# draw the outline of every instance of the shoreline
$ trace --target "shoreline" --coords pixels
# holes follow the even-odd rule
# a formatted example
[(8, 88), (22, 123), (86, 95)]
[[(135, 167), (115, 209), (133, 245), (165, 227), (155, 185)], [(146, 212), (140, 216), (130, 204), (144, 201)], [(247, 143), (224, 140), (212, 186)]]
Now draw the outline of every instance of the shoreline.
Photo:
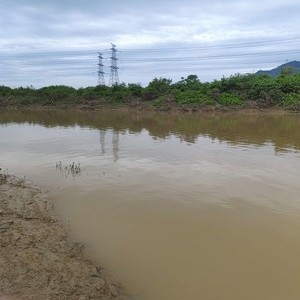
[(113, 299), (117, 300), (125, 299), (125, 293), (119, 282), (109, 277), (104, 270), (85, 256), (83, 245), (71, 241), (70, 237), (63, 226), (55, 218), (52, 200), (38, 188), (17, 177), (0, 174), (0, 181), (0, 299), (31, 300), (58, 300)]
[(45, 105), (0, 105), (0, 108), (9, 110), (50, 111), (62, 111), (66, 110), (85, 111), (99, 111), (104, 110), (121, 111), (144, 112), (171, 113), (203, 114), (215, 114), (238, 113), (244, 114), (263, 113), (269, 114), (278, 113), (287, 113), (298, 114), (300, 111), (290, 108), (286, 108), (278, 106), (260, 107), (255, 105), (237, 106), (232, 106), (212, 105), (208, 106), (188, 105), (172, 105), (164, 107), (156, 107), (150, 103), (146, 103), (120, 104), (107, 104), (90, 102), (92, 103), (78, 104), (67, 104)]

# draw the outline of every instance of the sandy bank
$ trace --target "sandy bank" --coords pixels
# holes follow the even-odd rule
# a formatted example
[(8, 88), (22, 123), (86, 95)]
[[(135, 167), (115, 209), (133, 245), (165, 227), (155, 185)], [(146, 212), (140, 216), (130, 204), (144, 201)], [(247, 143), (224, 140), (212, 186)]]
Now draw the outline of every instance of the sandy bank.
[(119, 283), (107, 277), (102, 269), (87, 259), (84, 255), (82, 246), (76, 243), (71, 242), (63, 226), (54, 219), (51, 200), (37, 188), (29, 185), (22, 180), (14, 177), (0, 175), (0, 299), (20, 299), (25, 300), (30, 299), (35, 300), (70, 299), (74, 300), (95, 299), (125, 299), (121, 294), (122, 290)]

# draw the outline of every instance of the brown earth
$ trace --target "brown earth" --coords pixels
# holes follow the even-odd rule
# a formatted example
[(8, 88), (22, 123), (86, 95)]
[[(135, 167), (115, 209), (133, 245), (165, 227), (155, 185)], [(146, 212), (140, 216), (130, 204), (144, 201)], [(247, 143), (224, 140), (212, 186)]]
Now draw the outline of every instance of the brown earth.
[(102, 268), (94, 264), (85, 257), (83, 248), (80, 244), (71, 242), (63, 226), (55, 220), (51, 200), (37, 188), (32, 186), (20, 179), (2, 174), (0, 178), (0, 300), (52, 300), (57, 299), (62, 300), (69, 299), (73, 300), (96, 299), (126, 299), (119, 283), (107, 276)]
[(244, 112), (267, 112), (265, 113), (274, 112), (299, 112), (299, 109), (293, 108), (286, 108), (278, 106), (262, 107), (258, 105), (255, 101), (247, 101), (241, 106), (227, 106), (218, 104), (214, 105), (205, 105), (193, 104), (179, 105), (173, 100), (166, 101), (163, 105), (158, 107), (154, 105), (153, 101), (132, 101), (128, 103), (104, 103), (97, 100), (86, 100), (79, 103), (66, 103), (68, 104), (55, 103), (52, 105), (45, 105), (34, 103), (26, 105), (22, 105), (13, 103), (0, 103), (0, 107), (4, 107), (10, 109), (14, 108), (17, 109), (40, 110), (64, 110), (69, 109), (85, 111), (100, 110), (112, 110), (125, 111), (129, 110), (138, 111), (147, 111), (170, 112), (195, 113), (209, 113)]

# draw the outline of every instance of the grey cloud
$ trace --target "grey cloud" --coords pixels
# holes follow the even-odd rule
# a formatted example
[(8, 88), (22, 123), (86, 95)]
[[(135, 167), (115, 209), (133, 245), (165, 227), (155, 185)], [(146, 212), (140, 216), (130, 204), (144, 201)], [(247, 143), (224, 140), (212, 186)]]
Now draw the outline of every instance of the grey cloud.
[[(12, 86), (16, 80), (26, 85), (33, 84), (50, 84), (66, 82), (73, 85), (93, 85), (96, 81), (97, 50), (104, 51), (105, 57), (109, 58), (109, 52), (103, 50), (109, 47), (109, 42), (115, 42), (119, 47), (120, 76), (122, 80), (145, 83), (155, 76), (165, 76), (179, 79), (190, 72), (197, 73), (204, 81), (238, 72), (250, 72), (257, 68), (271, 67), (288, 59), (300, 59), (296, 52), (300, 47), (300, 37), (298, 31), (300, 24), (299, 16), (300, 4), (298, 0), (280, 0), (275, 2), (270, 0), (232, 1), (210, 0), (212, 1), (180, 0), (168, 1), (160, 0), (144, 1), (96, 0), (84, 1), (74, 0), (67, 1), (1, 0), (0, 15), (0, 63), (2, 67), (0, 71), (0, 83), (9, 81)], [(126, 52), (125, 48), (165, 48), (185, 48), (181, 50), (150, 52), (146, 53), (142, 51)], [(215, 45), (223, 45), (237, 43), (253, 43), (267, 40), (275, 42), (246, 46), (222, 47), (208, 48)], [(195, 56), (198, 60), (171, 61), (172, 56), (176, 57)], [(37, 77), (38, 70), (48, 74), (43, 80)], [(198, 53), (187, 48), (196, 46), (200, 47)], [(161, 61), (150, 61), (158, 56)], [(288, 38), (298, 38), (298, 40), (287, 41)], [(19, 74), (27, 74), (26, 79)], [(277, 52), (271, 55), (262, 54)], [(149, 60), (141, 59), (148, 56)], [(109, 59), (104, 62), (109, 65)]]

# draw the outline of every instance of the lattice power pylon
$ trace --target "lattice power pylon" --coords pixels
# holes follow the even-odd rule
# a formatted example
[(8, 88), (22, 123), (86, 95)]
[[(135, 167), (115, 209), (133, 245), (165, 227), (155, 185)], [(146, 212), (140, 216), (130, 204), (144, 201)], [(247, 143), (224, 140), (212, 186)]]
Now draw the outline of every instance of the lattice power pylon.
[(110, 56), (111, 61), (110, 72), (110, 78), (109, 82), (110, 86), (117, 85), (119, 84), (118, 68), (117, 63), (117, 52), (116, 45), (112, 44), (111, 45), (111, 49), (110, 47), (111, 53), (111, 58)]
[(98, 52), (98, 85), (105, 85), (104, 73), (103, 68), (104, 70), (103, 59), (102, 53)]

